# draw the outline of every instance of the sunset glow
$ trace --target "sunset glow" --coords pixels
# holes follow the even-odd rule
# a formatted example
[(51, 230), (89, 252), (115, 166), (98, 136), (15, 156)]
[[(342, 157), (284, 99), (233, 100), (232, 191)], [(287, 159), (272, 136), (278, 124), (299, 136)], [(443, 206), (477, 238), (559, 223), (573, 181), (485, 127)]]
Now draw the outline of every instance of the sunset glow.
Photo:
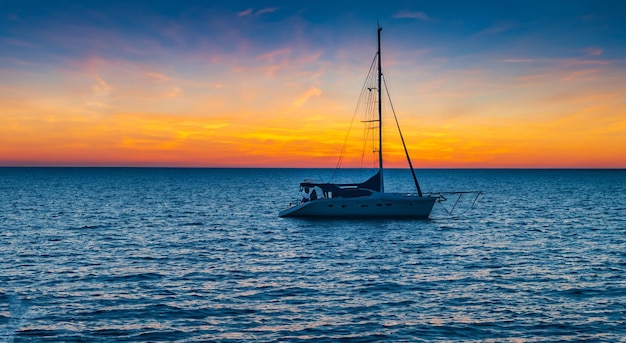
[[(415, 167), (422, 168), (560, 167), (571, 168), (626, 168), (626, 23), (622, 20), (626, 5), (621, 2), (536, 2), (511, 4), (495, 2), (480, 11), (468, 2), (440, 4), (403, 2), (361, 3), (357, 11), (354, 3), (239, 2), (219, 4), (204, 1), (156, 2), (48, 2), (10, 1), (0, 3), (0, 166), (332, 167), (336, 165), (368, 67), (376, 49), (376, 22), (383, 26), (383, 57), (394, 103)], [(404, 167), (402, 150), (391, 137), (387, 146), (395, 148), (386, 159), (390, 166)], [(357, 167), (360, 155), (350, 154), (343, 164)]]

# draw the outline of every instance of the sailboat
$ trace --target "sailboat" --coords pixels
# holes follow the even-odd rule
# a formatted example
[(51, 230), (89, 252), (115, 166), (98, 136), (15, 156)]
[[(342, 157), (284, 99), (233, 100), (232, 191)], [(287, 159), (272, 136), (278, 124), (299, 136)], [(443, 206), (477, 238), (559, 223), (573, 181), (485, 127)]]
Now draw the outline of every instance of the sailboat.
[(397, 124), (417, 193), (391, 193), (385, 192), (384, 184), (383, 143), (382, 96), (383, 76), (381, 62), (381, 34), (382, 28), (378, 26), (378, 47), (375, 59), (376, 63), (371, 67), (377, 66), (375, 84), (367, 88), (370, 92), (375, 89), (377, 93), (377, 118), (367, 121), (375, 124), (374, 128), (377, 129), (378, 145), (378, 167), (373, 176), (361, 183), (324, 183), (312, 181), (305, 181), (299, 184), (303, 195), (302, 199), (279, 213), (279, 217), (331, 217), (348, 218), (352, 217), (373, 218), (428, 218), (436, 201), (440, 199), (439, 195), (424, 195), (421, 190), (399, 127)]

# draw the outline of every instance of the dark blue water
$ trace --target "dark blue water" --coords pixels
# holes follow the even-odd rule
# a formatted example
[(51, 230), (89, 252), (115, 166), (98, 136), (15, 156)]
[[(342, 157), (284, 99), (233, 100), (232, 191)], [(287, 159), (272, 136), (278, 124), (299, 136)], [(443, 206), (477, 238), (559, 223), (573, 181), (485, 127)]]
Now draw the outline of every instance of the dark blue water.
[[(277, 213), (298, 195), (298, 182), (311, 176), (325, 181), (333, 172), (328, 170), (0, 168), (0, 342), (219, 341), (516, 341), (626, 341), (626, 170), (418, 170), (424, 191), (484, 190), (472, 211), (462, 214), (472, 204), (462, 198), (452, 217), (437, 203), (430, 220), (319, 221), (277, 218)], [(388, 190), (412, 190), (398, 170), (387, 174)]]

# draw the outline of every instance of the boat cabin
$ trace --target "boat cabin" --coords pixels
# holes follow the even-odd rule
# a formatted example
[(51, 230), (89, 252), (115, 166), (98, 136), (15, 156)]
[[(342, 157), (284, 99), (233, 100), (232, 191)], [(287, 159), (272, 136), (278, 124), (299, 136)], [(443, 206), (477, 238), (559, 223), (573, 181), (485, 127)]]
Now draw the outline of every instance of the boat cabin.
[(373, 192), (380, 192), (380, 172), (379, 172), (363, 183), (355, 184), (343, 184), (321, 183), (307, 181), (300, 183), (300, 189), (302, 196), (302, 203), (319, 199), (344, 198), (348, 198), (367, 197), (371, 196)]

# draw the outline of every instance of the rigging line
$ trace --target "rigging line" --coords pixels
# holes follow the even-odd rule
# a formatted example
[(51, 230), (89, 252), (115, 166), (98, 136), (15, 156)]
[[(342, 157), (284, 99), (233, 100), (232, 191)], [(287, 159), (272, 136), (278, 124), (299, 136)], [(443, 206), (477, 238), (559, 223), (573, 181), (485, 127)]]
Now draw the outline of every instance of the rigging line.
[(369, 130), (366, 122), (363, 126), (363, 130), (362, 134), (363, 136), (361, 154), (360, 168), (363, 168), (364, 161), (367, 148), (367, 144), (369, 135)]
[(365, 165), (365, 158), (368, 148), (369, 140), (371, 135), (372, 142), (375, 138), (371, 131), (374, 126), (374, 121), (369, 118), (373, 118), (374, 108), (375, 103), (374, 102), (373, 94), (372, 90), (377, 89), (374, 86), (375, 78), (371, 72), (370, 76), (367, 81), (368, 86), (367, 89), (368, 91), (364, 102), (365, 108), (364, 112), (366, 121), (361, 121), (364, 123), (363, 130), (363, 141), (362, 148), (361, 163), (360, 167), (363, 169)]
[(454, 211), (454, 210), (461, 199), (463, 195), (463, 193), (459, 194), (459, 195), (452, 208), (450, 211), (450, 212)]
[(375, 55), (370, 66), (370, 69), (366, 77), (365, 82), (363, 86), (355, 109), (347, 132), (342, 147), (338, 161), (331, 177), (331, 181), (335, 178), (338, 170), (341, 166), (344, 158), (348, 139), (357, 113), (363, 97), (367, 88), (368, 80), (372, 71), (374, 65), (376, 61), (376, 55)]
[(471, 209), (473, 209), (477, 200), (478, 200), (478, 198), (482, 193), (482, 191), (478, 191), (480, 192), (477, 192), (477, 194), (472, 204)]
[[(375, 84), (376, 80), (371, 73), (371, 77), (367, 79), (368, 88), (367, 86), (368, 92), (365, 101), (363, 101), (365, 108), (364, 115), (367, 120), (361, 121), (364, 123), (363, 130), (363, 135), (360, 167), (364, 169), (365, 157), (370, 143), (372, 148), (371, 153), (375, 153), (375, 143), (376, 137), (375, 132), (373, 129), (377, 127), (374, 125), (380, 121), (374, 118), (375, 102), (375, 92), (371, 91), (376, 89)], [(376, 158), (372, 158), (372, 164), (378, 162)], [(371, 142), (369, 141), (371, 136)]]
[(390, 107), (394, 117), (397, 127), (404, 149), (407, 159), (417, 191), (419, 197), (422, 197), (423, 195), (416, 176), (414, 170), (403, 136), (394, 107), (392, 102), (387, 84), (386, 77), (383, 77), (383, 83), (384, 81), (385, 88), (389, 101)]
[[(448, 215), (454, 216), (453, 212), (459, 202), (461, 197), (466, 194), (476, 194), (474, 198), (470, 207), (465, 209), (464, 211), (457, 216), (465, 214), (474, 208), (476, 203), (478, 199), (483, 193), (482, 191), (466, 191), (464, 192), (445, 192), (439, 193), (440, 199), (437, 201)], [(450, 210), (449, 210), (443, 205), (443, 201), (448, 200), (442, 194), (454, 194), (454, 195), (458, 194), (459, 196)]]

